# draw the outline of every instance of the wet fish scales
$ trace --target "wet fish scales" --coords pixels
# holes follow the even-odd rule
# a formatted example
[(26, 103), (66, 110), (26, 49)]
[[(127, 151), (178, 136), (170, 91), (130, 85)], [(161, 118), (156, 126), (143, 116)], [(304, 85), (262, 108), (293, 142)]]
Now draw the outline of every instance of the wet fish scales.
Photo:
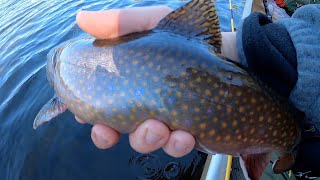
[[(57, 71), (61, 84), (55, 86), (57, 94), (65, 104), (74, 104), (67, 108), (80, 118), (92, 123), (99, 123), (106, 124), (123, 133), (131, 132), (146, 119), (153, 118), (163, 121), (172, 129), (181, 129), (191, 132), (196, 138), (199, 144), (199, 148), (207, 152), (216, 152), (236, 155), (240, 152), (254, 152), (259, 153), (273, 149), (283, 149), (289, 152), (295, 144), (299, 132), (293, 116), (285, 110), (279, 102), (275, 102), (246, 72), (231, 63), (221, 60), (206, 49), (205, 45), (193, 42), (178, 36), (174, 38), (166, 32), (157, 32), (124, 44), (108, 48), (112, 49), (112, 53), (108, 54), (104, 47), (93, 47), (93, 39), (76, 41), (60, 52), (60, 64), (63, 68)], [(173, 52), (161, 54), (162, 49), (172, 49), (182, 52), (186, 52), (186, 57), (178, 56)], [(149, 49), (145, 52), (143, 44), (148, 44)], [(122, 58), (128, 51), (129, 57), (122, 59)], [(107, 64), (102, 65), (98, 59)], [(92, 54), (99, 55), (91, 58)], [(145, 54), (150, 54), (146, 58)]]
[[(268, 153), (276, 151), (287, 153), (292, 152), (300, 138), (300, 131), (295, 114), (288, 110), (288, 104), (277, 99), (258, 81), (246, 71), (233, 63), (220, 59), (214, 51), (219, 52), (221, 41), (221, 37), (215, 9), (209, 6), (208, 1), (194, 0), (182, 8), (168, 15), (154, 30), (106, 40), (97, 40), (89, 38), (72, 40), (56, 47), (48, 55), (47, 74), (48, 80), (55, 89), (56, 97), (48, 102), (56, 107), (45, 106), (35, 120), (35, 127), (61, 113), (67, 108), (75, 115), (92, 124), (98, 123), (105, 124), (123, 133), (131, 132), (146, 119), (153, 118), (165, 122), (172, 130), (179, 129), (184, 130), (193, 134), (197, 140), (197, 148), (208, 153), (223, 153), (242, 157), (246, 162), (246, 167), (251, 178), (256, 179), (261, 175), (264, 165), (255, 172), (257, 159), (268, 162)], [(195, 18), (189, 23), (184, 23), (200, 3), (204, 3), (196, 14), (205, 16)], [(45, 109), (54, 115), (47, 116)], [(190, 7), (191, 11), (183, 10)], [(186, 24), (178, 27), (177, 24)], [(211, 24), (215, 26), (206, 27)]]
[[(135, 120), (148, 117), (155, 117), (172, 120), (171, 115), (176, 116), (181, 113), (180, 109), (172, 109), (176, 106), (178, 108), (188, 104), (194, 100), (196, 104), (197, 96), (194, 91), (188, 92), (186, 83), (198, 85), (199, 78), (195, 82), (186, 80), (181, 81), (179, 77), (189, 78), (189, 74), (196, 70), (190, 71), (186, 67), (187, 61), (192, 66), (202, 67), (197, 64), (199, 57), (206, 58), (205, 56), (213, 57), (211, 53), (205, 54), (194, 53), (186, 56), (182, 62), (177, 64), (176, 59), (183, 59), (174, 53), (162, 53), (163, 49), (167, 49), (174, 48), (174, 39), (170, 42), (165, 42), (168, 33), (162, 32), (162, 34), (154, 34), (152, 39), (139, 39), (131, 44), (126, 44), (125, 47), (114, 47), (112, 51), (114, 57), (111, 62), (105, 62), (110, 66), (114, 66), (118, 67), (113, 74), (100, 67), (90, 67), (86, 64), (86, 69), (84, 69), (83, 63), (92, 64), (96, 63), (100, 60), (92, 59), (95, 63), (91, 63), (87, 54), (102, 54), (103, 48), (92, 51), (88, 46), (92, 46), (92, 40), (85, 40), (77, 42), (69, 46), (67, 52), (61, 51), (60, 58), (63, 67), (60, 71), (60, 78), (67, 83), (70, 87), (68, 92), (64, 94), (58, 94), (66, 102), (85, 102), (86, 104), (82, 106), (78, 105), (70, 108), (69, 109), (77, 114), (84, 114), (83, 119), (104, 121), (106, 119), (112, 119), (116, 122), (122, 122), (113, 112), (105, 112), (109, 110), (119, 111), (121, 109), (133, 114)], [(193, 47), (186, 49), (185, 44), (190, 43), (187, 39), (186, 42), (182, 42), (180, 48), (174, 50), (188, 53), (195, 47), (199, 45), (199, 42)], [(111, 126), (117, 129), (125, 129), (121, 132), (126, 132), (134, 127), (124, 121), (119, 127)], [(73, 49), (77, 49), (78, 57), (74, 62), (69, 62), (61, 58), (65, 57), (75, 56)], [(122, 53), (126, 51), (129, 52), (130, 59), (126, 60), (122, 60)], [(144, 46), (140, 46), (140, 41), (144, 41), (149, 44), (149, 49), (145, 51)], [(194, 110), (190, 109), (191, 113), (186, 111), (182, 113), (191, 119)], [(186, 95), (190, 97), (188, 102), (179, 100)], [(102, 113), (91, 118), (92, 112), (98, 112)], [(143, 54), (150, 51), (150, 57), (145, 58)], [(152, 41), (157, 40), (152, 47), (148, 41)], [(130, 71), (127, 74), (127, 69), (137, 69), (137, 71)], [(144, 52), (140, 57), (136, 57), (139, 52)], [(104, 61), (109, 57), (98, 57)], [(137, 53), (133, 54), (130, 49), (134, 49)], [(81, 90), (76, 90), (82, 86), (86, 86)], [(74, 91), (78, 95), (70, 96)], [(101, 94), (104, 102), (101, 104)], [(129, 119), (127, 115), (126, 118), (120, 117), (125, 120)], [(129, 127), (122, 127), (125, 123)], [(201, 65), (208, 67), (207, 63)], [(201, 91), (199, 87), (194, 90)], [(91, 87), (95, 87), (101, 90), (94, 89)], [(182, 90), (176, 91), (178, 87)], [(118, 66), (124, 64), (121, 68)], [(120, 61), (128, 61), (124, 63)], [(98, 103), (99, 107), (95, 107)], [(123, 107), (119, 107), (121, 103)], [(181, 37), (176, 37), (181, 40)], [(167, 58), (167, 61), (162, 60)], [(105, 90), (102, 93), (101, 89)], [(107, 105), (102, 107), (105, 103)], [(172, 78), (178, 78), (177, 80)]]

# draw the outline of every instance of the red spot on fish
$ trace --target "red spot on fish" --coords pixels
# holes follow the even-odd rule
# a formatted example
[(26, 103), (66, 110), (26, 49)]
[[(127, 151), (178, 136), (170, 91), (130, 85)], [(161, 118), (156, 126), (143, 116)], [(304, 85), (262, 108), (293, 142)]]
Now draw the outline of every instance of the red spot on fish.
[(210, 113), (208, 114), (213, 113), (213, 109), (214, 108), (210, 107), (207, 109), (207, 113)]
[(141, 113), (140, 115), (143, 119), (144, 117), (145, 119), (146, 115), (145, 113)]
[(185, 123), (187, 126), (190, 126), (191, 123), (190, 120), (186, 120)]
[(192, 124), (192, 119), (188, 119), (190, 118), (186, 119), (183, 121), (185, 126), (189, 128)]

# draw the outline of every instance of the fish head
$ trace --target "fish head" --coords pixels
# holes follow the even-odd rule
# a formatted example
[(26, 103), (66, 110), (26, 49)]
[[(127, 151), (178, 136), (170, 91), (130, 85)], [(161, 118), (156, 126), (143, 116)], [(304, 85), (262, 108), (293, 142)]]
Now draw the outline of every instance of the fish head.
[(55, 73), (58, 65), (60, 61), (60, 56), (64, 48), (71, 44), (71, 43), (75, 41), (76, 40), (70, 40), (65, 42), (64, 42), (58, 45), (51, 49), (47, 55), (46, 72), (48, 81), (51, 86), (55, 85), (54, 84), (54, 80), (56, 76)]
[[(55, 81), (58, 75), (57, 73), (59, 70), (61, 63), (61, 62), (65, 62), (73, 64), (76, 63), (86, 62), (88, 59), (88, 54), (92, 54), (91, 49), (86, 46), (92, 47), (92, 38), (76, 38), (78, 39), (73, 39), (62, 43), (58, 45), (51, 49), (47, 55), (46, 72), (48, 81), (51, 86), (54, 86)], [(71, 57), (76, 55), (76, 59), (72, 58), (68, 58)], [(78, 49), (78, 52), (73, 50)]]
[(47, 61), (46, 68), (47, 78), (50, 85), (53, 86), (54, 74), (56, 67), (59, 55), (59, 49), (53, 48), (47, 55)]

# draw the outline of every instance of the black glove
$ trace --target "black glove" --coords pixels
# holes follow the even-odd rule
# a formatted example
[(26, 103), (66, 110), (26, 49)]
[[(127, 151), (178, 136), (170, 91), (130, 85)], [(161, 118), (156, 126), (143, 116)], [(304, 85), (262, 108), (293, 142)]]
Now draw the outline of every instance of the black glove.
[[(249, 70), (256, 74), (259, 78), (280, 94), (282, 96), (288, 98), (297, 81), (298, 76), (297, 69), (297, 60), (295, 48), (287, 31), (282, 25), (274, 23), (261, 13), (253, 13), (243, 21), (242, 36), (243, 47)], [(306, 127), (303, 133), (303, 139), (300, 143), (295, 164), (292, 169), (297, 178), (302, 177), (320, 177), (320, 134), (319, 132), (311, 121), (307, 121)]]
[(255, 12), (243, 21), (242, 38), (243, 47), (249, 70), (253, 72), (262, 80), (284, 97), (288, 97), (290, 93), (297, 81), (297, 61), (295, 48), (287, 31), (282, 25), (273, 23), (263, 14)]

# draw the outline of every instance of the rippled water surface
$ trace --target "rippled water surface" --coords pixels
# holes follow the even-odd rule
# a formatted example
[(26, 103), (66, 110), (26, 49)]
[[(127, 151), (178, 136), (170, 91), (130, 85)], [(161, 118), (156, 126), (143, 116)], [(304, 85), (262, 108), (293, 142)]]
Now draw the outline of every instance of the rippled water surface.
[[(100, 10), (112, 8), (117, 8), (166, 4), (176, 9), (188, 1), (176, 0), (102, 0), (98, 1), (94, 0), (81, 1), (55, 0), (48, 1), (34, 0), (15, 1), (11, 0), (0, 0), (0, 179), (14, 180), (19, 179), (103, 179), (199, 179), (203, 169), (206, 155), (195, 150), (186, 157), (175, 159), (168, 156), (161, 150), (148, 155), (144, 155), (134, 152), (129, 145), (127, 136), (123, 135), (119, 143), (111, 149), (105, 150), (99, 150), (93, 144), (90, 138), (91, 125), (79, 125), (70, 112), (65, 113), (53, 121), (35, 131), (32, 127), (33, 120), (39, 110), (53, 95), (53, 89), (48, 85), (45, 74), (46, 55), (52, 47), (64, 41), (81, 36), (87, 35), (80, 30), (75, 21), (75, 14), (81, 10)], [(218, 10), (223, 31), (230, 31), (230, 15), (228, 1), (217, 0), (216, 5)], [(234, 15), (236, 24), (239, 22), (243, 7), (243, 1), (234, 1), (235, 6)]]

